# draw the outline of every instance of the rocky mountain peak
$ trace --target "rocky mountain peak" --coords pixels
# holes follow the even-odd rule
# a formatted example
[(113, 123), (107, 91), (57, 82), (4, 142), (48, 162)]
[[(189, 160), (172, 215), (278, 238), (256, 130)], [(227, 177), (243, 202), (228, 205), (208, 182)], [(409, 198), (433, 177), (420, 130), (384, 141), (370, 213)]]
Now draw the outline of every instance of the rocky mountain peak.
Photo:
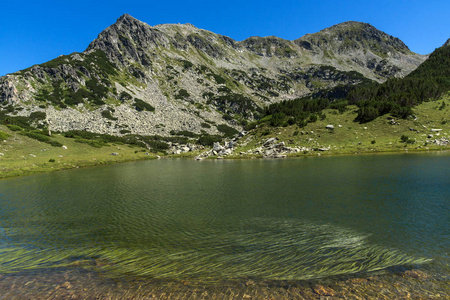
[(86, 52), (91, 52), (97, 50), (101, 50), (106, 53), (109, 60), (119, 66), (128, 65), (134, 63), (138, 63), (144, 65), (149, 65), (149, 58), (146, 52), (159, 46), (166, 47), (169, 43), (168, 39), (163, 33), (147, 24), (138, 20), (127, 14), (124, 14), (113, 24), (100, 33), (97, 38), (87, 47)]
[(443, 46), (450, 46), (450, 37), (444, 44)]
[(45, 111), (52, 131), (83, 130), (118, 135), (128, 132), (135, 134), (168, 136), (179, 131), (188, 131), (197, 134), (204, 132), (215, 135), (233, 128), (242, 130), (242, 125), (259, 117), (263, 107), (275, 102), (289, 100), (339, 85), (353, 85), (369, 79), (383, 81), (394, 76), (401, 77), (415, 69), (426, 57), (410, 52), (402, 42), (378, 30), (369, 24), (357, 22), (346, 22), (303, 37), (295, 41), (291, 41), (276, 37), (252, 37), (239, 42), (225, 36), (187, 24), (166, 24), (151, 26), (125, 13), (113, 24), (101, 32), (84, 52), (58, 57), (51, 61), (0, 78), (0, 105), (12, 103), (28, 107), (20, 112), (24, 117), (35, 111)]
[(313, 50), (317, 48), (329, 50), (339, 53), (350, 53), (360, 49), (370, 50), (373, 53), (379, 56), (386, 56), (392, 53), (400, 52), (405, 54), (410, 53), (409, 48), (399, 39), (385, 33), (377, 29), (373, 26), (367, 23), (352, 21), (348, 21), (330, 27), (313, 34), (308, 34), (295, 41), (299, 45), (308, 50)]
[(122, 15), (118, 18), (116, 23), (117, 23), (125, 21), (134, 21), (132, 20), (139, 21), (136, 19), (130, 15), (126, 13)]

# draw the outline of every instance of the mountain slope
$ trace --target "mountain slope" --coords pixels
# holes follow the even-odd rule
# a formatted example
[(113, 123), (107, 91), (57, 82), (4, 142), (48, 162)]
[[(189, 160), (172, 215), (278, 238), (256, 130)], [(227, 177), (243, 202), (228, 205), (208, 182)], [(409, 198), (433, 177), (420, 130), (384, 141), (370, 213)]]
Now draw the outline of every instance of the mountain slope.
[(356, 70), (370, 78), (375, 75), (376, 79), (381, 82), (383, 78), (396, 77), (403, 77), (418, 66), (423, 60), (423, 56), (412, 53), (409, 49), (402, 41), (379, 30), (369, 24), (360, 22), (349, 21), (331, 27), (314, 34), (308, 34), (294, 41), (298, 45), (318, 57), (322, 57), (327, 62), (333, 65), (341, 61), (345, 61)]
[(307, 35), (295, 41), (289, 41), (274, 37), (252, 37), (240, 42), (187, 24), (181, 25), (166, 24), (152, 27), (128, 15), (123, 15), (112, 25), (99, 34), (83, 53), (74, 53), (0, 78), (0, 102), (5, 107), (11, 104), (16, 108), (9, 115), (26, 117), (33, 113), (45, 113), (45, 118), (39, 119), (40, 125), (55, 131), (81, 130), (115, 135), (132, 134), (169, 136), (178, 132), (191, 132), (197, 134), (223, 134), (227, 127), (239, 129), (249, 121), (257, 119), (267, 105), (304, 96), (322, 89), (342, 85), (353, 85), (369, 80), (383, 81), (394, 76), (403, 76), (417, 67), (426, 57), (413, 53), (400, 41), (364, 23), (346, 22), (312, 35)]

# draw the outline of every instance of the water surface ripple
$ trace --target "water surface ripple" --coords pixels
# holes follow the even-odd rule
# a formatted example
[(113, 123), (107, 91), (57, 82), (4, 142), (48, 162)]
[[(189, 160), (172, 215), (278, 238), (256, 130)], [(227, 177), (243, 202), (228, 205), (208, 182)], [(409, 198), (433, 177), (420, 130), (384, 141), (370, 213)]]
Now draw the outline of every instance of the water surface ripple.
[(278, 280), (308, 279), (378, 270), (394, 266), (423, 264), (429, 262), (448, 271), (450, 175), (450, 155), (387, 155), (377, 156), (314, 158), (279, 160), (215, 161), (165, 160), (131, 163), (18, 178), (0, 181), (0, 273), (68, 266), (99, 269), (110, 277), (147, 276), (158, 279), (195, 279), (201, 281), (247, 278)]

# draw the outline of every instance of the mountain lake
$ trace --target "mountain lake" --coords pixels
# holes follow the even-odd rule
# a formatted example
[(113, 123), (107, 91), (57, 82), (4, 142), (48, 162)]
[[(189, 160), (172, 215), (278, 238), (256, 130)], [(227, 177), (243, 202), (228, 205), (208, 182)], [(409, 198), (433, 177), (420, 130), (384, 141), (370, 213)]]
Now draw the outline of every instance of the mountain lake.
[(231, 299), (318, 299), (322, 297), (358, 299), (389, 299), (450, 298), (450, 152), (440, 153), (313, 157), (291, 159), (211, 160), (164, 159), (79, 169), (0, 180), (0, 298), (13, 299), (98, 299)]

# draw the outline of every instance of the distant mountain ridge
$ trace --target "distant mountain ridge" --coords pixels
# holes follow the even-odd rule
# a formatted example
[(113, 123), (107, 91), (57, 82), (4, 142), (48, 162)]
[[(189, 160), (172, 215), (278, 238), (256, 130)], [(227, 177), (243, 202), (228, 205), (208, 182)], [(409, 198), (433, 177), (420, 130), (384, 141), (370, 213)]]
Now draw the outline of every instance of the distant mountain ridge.
[(252, 37), (239, 42), (228, 37), (197, 28), (189, 24), (176, 25), (170, 24), (151, 26), (126, 14), (103, 31), (92, 41), (84, 52), (59, 57), (51, 61), (0, 78), (0, 103), (5, 106), (11, 104), (22, 108), (14, 112), (19, 116), (27, 116), (34, 112), (45, 112), (46, 116), (43, 122), (53, 131), (83, 130), (116, 135), (131, 133), (146, 135), (155, 134), (166, 136), (179, 131), (187, 131), (196, 133), (221, 134), (220, 124), (241, 130), (242, 125), (259, 117), (264, 107), (272, 103), (292, 99), (341, 84), (352, 85), (368, 80), (384, 81), (389, 78), (406, 76), (427, 58), (412, 52), (400, 40), (378, 30), (369, 24), (357, 22), (345, 22), (292, 41), (285, 40), (277, 37)]

